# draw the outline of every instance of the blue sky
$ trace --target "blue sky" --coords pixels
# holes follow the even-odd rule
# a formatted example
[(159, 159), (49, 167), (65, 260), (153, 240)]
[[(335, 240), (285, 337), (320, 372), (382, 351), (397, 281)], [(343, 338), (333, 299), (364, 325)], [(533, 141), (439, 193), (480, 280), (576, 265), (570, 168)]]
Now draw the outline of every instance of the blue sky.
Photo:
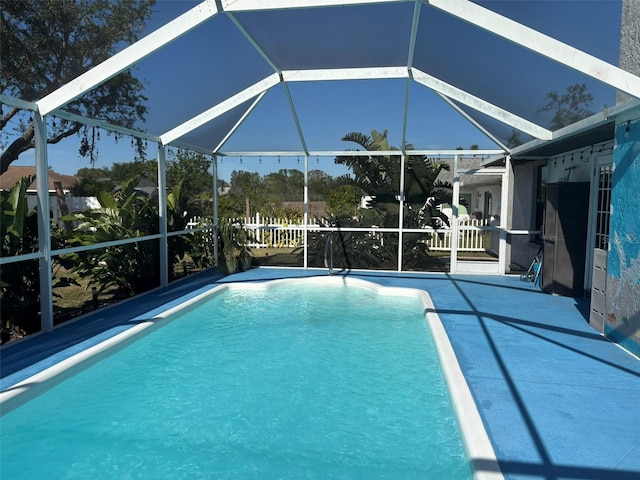
[[(584, 77), (523, 49), (423, 5), (421, 23), (426, 27), (419, 33), (414, 66), (516, 112), (529, 112), (536, 121), (545, 122), (543, 115), (536, 117), (535, 110), (543, 104), (545, 93), (582, 81)], [(146, 80), (150, 111), (146, 126), (153, 133), (161, 133), (269, 74), (272, 70), (239, 34), (229, 19), (219, 16), (203, 28), (195, 30), (161, 52), (145, 59), (135, 68), (135, 74)], [(389, 41), (380, 31), (396, 12), (405, 24), (413, 7), (408, 3), (406, 7), (380, 6), (376, 9), (349, 8), (340, 10), (341, 16), (322, 14), (317, 9), (302, 27), (297, 23), (306, 10), (274, 13), (265, 20), (250, 13), (237, 16), (257, 39), (264, 39), (268, 53), (282, 62), (300, 62), (316, 69), (334, 58), (343, 63), (363, 61), (356, 48), (363, 42), (368, 63), (379, 57), (393, 62), (396, 54), (391, 49), (406, 40), (403, 33)], [(350, 147), (339, 140), (350, 131), (389, 130), (390, 145), (401, 146), (406, 81), (399, 79), (346, 82), (312, 82), (292, 83), (289, 87), (309, 150), (337, 150)], [(491, 1), (478, 3), (617, 65), (620, 1)], [(421, 149), (450, 149), (478, 144), (482, 148), (494, 149), (496, 145), (461, 117), (432, 92), (414, 82), (410, 87), (406, 140)], [(277, 86), (271, 90), (222, 150), (245, 151), (262, 147), (268, 150), (300, 150), (301, 146), (283, 87)], [(49, 164), (55, 170), (69, 175), (90, 164), (78, 155), (79, 138), (73, 137), (49, 148)], [(103, 132), (99, 144), (99, 166), (133, 160), (134, 152), (128, 139), (117, 143)], [(149, 29), (154, 28), (197, 3), (159, 0)], [(325, 43), (332, 55), (316, 59), (295, 43), (307, 29), (312, 43)], [(598, 111), (613, 102), (613, 89), (590, 82), (589, 88), (596, 98), (591, 110)], [(255, 167), (266, 173), (269, 164), (277, 170), (275, 159), (265, 159)], [(33, 153), (21, 156), (18, 164), (33, 164)], [(444, 43), (441, 49), (419, 48), (434, 43)], [(149, 155), (155, 157), (155, 145), (150, 144)], [(339, 174), (344, 170), (336, 168), (328, 173)], [(224, 165), (232, 166), (234, 161), (228, 158)], [(224, 166), (220, 176), (230, 174)], [(212, 127), (202, 135), (214, 132)]]

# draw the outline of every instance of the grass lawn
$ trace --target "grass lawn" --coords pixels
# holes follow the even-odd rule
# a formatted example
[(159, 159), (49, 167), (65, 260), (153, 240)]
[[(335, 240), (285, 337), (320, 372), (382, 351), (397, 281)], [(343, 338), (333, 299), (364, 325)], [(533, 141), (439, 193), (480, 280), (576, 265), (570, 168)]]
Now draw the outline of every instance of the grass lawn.
[(54, 275), (52, 280), (53, 286), (53, 302), (54, 324), (58, 324), (98, 308), (120, 300), (116, 295), (115, 289), (109, 289), (99, 295), (94, 293), (89, 285), (89, 278), (82, 278), (57, 264), (54, 268)]
[(290, 247), (286, 248), (251, 248), (251, 254), (254, 259), (252, 263), (253, 265), (262, 266), (287, 266), (285, 267), (303, 266), (303, 259), (301, 256), (303, 250), (302, 247)]

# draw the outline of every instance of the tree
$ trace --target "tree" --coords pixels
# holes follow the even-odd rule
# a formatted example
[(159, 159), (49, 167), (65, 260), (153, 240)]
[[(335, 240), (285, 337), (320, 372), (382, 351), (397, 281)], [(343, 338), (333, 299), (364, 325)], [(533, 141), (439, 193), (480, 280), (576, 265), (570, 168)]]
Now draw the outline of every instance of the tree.
[(211, 169), (212, 161), (203, 154), (184, 150), (180, 150), (174, 157), (167, 161), (166, 168), (166, 177), (168, 186), (183, 182), (185, 188), (197, 196), (206, 192), (212, 198), (213, 180)]
[[(104, 191), (100, 192), (97, 197), (101, 207), (98, 209), (72, 213), (62, 219), (79, 222), (76, 228), (67, 239), (67, 246), (90, 245), (159, 233), (159, 220), (157, 204), (154, 198), (137, 194), (135, 188), (140, 178), (136, 176), (124, 183), (119, 190), (112, 193)], [(59, 260), (66, 268), (82, 277), (89, 277), (89, 286), (96, 286), (99, 293), (113, 287), (125, 298), (145, 291), (159, 284), (159, 249), (157, 241), (148, 241), (129, 243), (70, 254), (62, 256)]]
[(232, 193), (228, 193), (219, 197), (218, 210), (219, 218), (222, 219), (244, 218), (246, 211), (244, 200), (242, 197)]
[(567, 91), (562, 95), (555, 91), (548, 92), (545, 97), (547, 104), (537, 110), (538, 113), (545, 112), (553, 112), (554, 114), (550, 122), (550, 128), (556, 130), (593, 115), (594, 112), (586, 108), (593, 102), (594, 97), (587, 89), (586, 84), (577, 84), (567, 87)]
[[(394, 227), (398, 225), (399, 205), (397, 198), (400, 190), (400, 150), (389, 145), (387, 130), (381, 133), (373, 130), (370, 136), (357, 132), (350, 133), (341, 140), (356, 143), (369, 152), (382, 151), (398, 151), (398, 156), (368, 154), (356, 156), (338, 156), (335, 162), (348, 166), (354, 173), (354, 184), (373, 198), (371, 206), (378, 217), (375, 222), (377, 225)], [(450, 165), (419, 155), (409, 155), (405, 161), (406, 175), (404, 188), (405, 196), (405, 218), (412, 221), (412, 226), (419, 227), (435, 223), (434, 218), (441, 215), (432, 207), (448, 198), (450, 185), (435, 182), (442, 169), (448, 170)], [(409, 152), (413, 149), (412, 145), (406, 145), (405, 150)], [(411, 226), (405, 222), (406, 227)]]
[(134, 176), (138, 176), (142, 179), (147, 179), (157, 186), (158, 170), (158, 166), (156, 160), (140, 160), (142, 161), (124, 162), (114, 162), (111, 168), (111, 179), (118, 184), (127, 181)]
[(76, 183), (72, 185), (70, 189), (73, 196), (80, 197), (86, 197), (97, 196), (99, 192), (103, 190), (110, 191), (115, 187), (115, 183), (112, 179), (111, 171), (107, 168), (85, 168), (80, 169), (76, 172), (76, 176), (80, 179)]
[(519, 131), (512, 129), (510, 135), (506, 138), (505, 142), (506, 146), (510, 148), (514, 148), (524, 143), (522, 139), (521, 140), (521, 135)]
[(212, 161), (203, 154), (180, 150), (175, 157), (166, 163), (166, 178), (168, 187), (171, 188), (176, 185), (181, 184), (182, 195), (188, 197), (190, 201), (188, 213), (190, 217), (207, 215), (212, 216), (213, 180), (211, 169)]
[(286, 201), (302, 201), (304, 188), (304, 173), (296, 169), (281, 169), (277, 172), (267, 174), (264, 178), (264, 184), (267, 200), (275, 205)]
[[(337, 156), (335, 163), (346, 165), (353, 173), (352, 185), (369, 195), (372, 199), (368, 208), (360, 210), (360, 218), (356, 220), (349, 217), (326, 219), (325, 223), (345, 227), (360, 227), (367, 225), (392, 228), (399, 226), (399, 215), (403, 215), (405, 228), (424, 228), (424, 233), (404, 234), (403, 239), (404, 262), (406, 267), (425, 266), (427, 259), (427, 244), (422, 240), (433, 231), (424, 227), (436, 225), (436, 217), (442, 217), (434, 206), (450, 197), (450, 185), (436, 182), (438, 175), (444, 169), (449, 169), (449, 165), (420, 155), (408, 155), (405, 162), (404, 211), (400, 212), (399, 194), (401, 173), (400, 150), (388, 144), (388, 131), (380, 132), (373, 130), (370, 136), (357, 132), (346, 134), (342, 140), (359, 144), (365, 151), (356, 156)], [(338, 262), (342, 262), (345, 268), (395, 268), (397, 264), (398, 236), (394, 234), (383, 234), (364, 232), (350, 232), (338, 231)], [(309, 254), (317, 259), (323, 256), (326, 243), (324, 234), (309, 233)], [(397, 151), (399, 155), (375, 154), (383, 151)], [(405, 151), (411, 151), (413, 147), (406, 144)]]
[[(16, 334), (32, 333), (39, 328), (39, 273), (38, 262), (33, 260), (10, 263), (0, 267), (0, 309), (2, 322), (0, 326), (0, 332), (2, 344)], [(34, 180), (35, 176), (22, 178), (11, 190), (0, 190), (0, 248), (2, 257), (8, 257), (35, 252), (37, 248), (38, 237), (37, 216), (35, 210), (29, 209), (26, 194), (28, 187)]]
[(308, 182), (310, 199), (317, 201), (326, 199), (335, 184), (333, 177), (321, 170), (316, 169), (314, 170), (310, 170), (308, 174)]
[(227, 215), (231, 218), (236, 216), (245, 217), (247, 200), (252, 211), (260, 211), (267, 201), (266, 192), (262, 178), (259, 173), (246, 171), (233, 171), (231, 176), (229, 193), (223, 197), (224, 201), (220, 201), (220, 216), (223, 217)]
[[(112, 56), (122, 43), (131, 43), (137, 40), (151, 14), (155, 0), (82, 0), (66, 1), (32, 0), (26, 4), (23, 0), (3, 0), (0, 16), (0, 48), (1, 54), (0, 93), (30, 101), (35, 101), (53, 92), (71, 80)], [(64, 106), (68, 111), (130, 128), (143, 119), (148, 109), (144, 106), (143, 83), (127, 70)], [(0, 157), (0, 175), (22, 153), (34, 147), (34, 122), (16, 107), (0, 111), (0, 129), (2, 146), (8, 145)], [(47, 142), (54, 144), (76, 133), (82, 135), (80, 154), (95, 161), (95, 129), (75, 122), (58, 119), (50, 124)], [(143, 143), (137, 139), (138, 154), (143, 157)]]
[(361, 197), (361, 190), (353, 185), (343, 185), (330, 192), (327, 199), (327, 213), (339, 218), (342, 217), (348, 217), (356, 215), (358, 211)]
[(97, 196), (102, 191), (111, 192), (120, 184), (125, 182), (134, 176), (150, 180), (155, 185), (157, 185), (157, 163), (152, 160), (143, 161), (115, 163), (110, 167), (92, 168), (85, 167), (78, 170), (75, 176), (79, 177), (79, 181), (71, 187), (71, 191), (74, 196), (86, 197)]

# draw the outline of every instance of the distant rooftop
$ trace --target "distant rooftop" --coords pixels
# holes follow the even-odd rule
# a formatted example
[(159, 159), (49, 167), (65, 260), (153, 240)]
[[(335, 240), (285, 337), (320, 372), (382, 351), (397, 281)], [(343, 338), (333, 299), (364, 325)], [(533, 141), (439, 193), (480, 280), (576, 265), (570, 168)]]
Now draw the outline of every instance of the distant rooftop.
[[(7, 171), (0, 176), (0, 190), (9, 190), (23, 178), (36, 174), (36, 168), (29, 166), (9, 166)], [(54, 183), (60, 182), (64, 191), (68, 191), (73, 185), (79, 181), (79, 178), (75, 176), (60, 174), (50, 170), (48, 173), (48, 179), (49, 191), (55, 191)], [(28, 191), (36, 192), (36, 183), (35, 179), (28, 188)]]

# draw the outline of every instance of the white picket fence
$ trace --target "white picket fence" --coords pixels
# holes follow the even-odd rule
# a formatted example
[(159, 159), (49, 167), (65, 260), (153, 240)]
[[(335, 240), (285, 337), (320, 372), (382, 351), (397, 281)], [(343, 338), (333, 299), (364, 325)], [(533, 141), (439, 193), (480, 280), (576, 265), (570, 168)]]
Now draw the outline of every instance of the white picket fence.
[[(247, 244), (252, 248), (288, 248), (302, 246), (304, 237), (304, 224), (288, 219), (272, 217), (261, 217), (259, 213), (251, 218), (241, 218), (231, 219), (231, 221), (240, 223), (248, 232), (253, 241)], [(195, 228), (200, 226), (200, 217), (194, 217), (187, 223), (187, 229)], [(315, 222), (308, 225), (317, 225)]]
[[(270, 217), (262, 217), (257, 213), (253, 218), (236, 219), (247, 230), (254, 241), (248, 244), (252, 248), (288, 248), (302, 246), (304, 237), (304, 224), (289, 219)], [(458, 235), (458, 251), (485, 251), (489, 246), (488, 232), (489, 228), (488, 221), (472, 219), (460, 221)], [(447, 251), (451, 250), (452, 229), (431, 230), (432, 235), (424, 240), (430, 250), (439, 251)], [(192, 218), (186, 228), (196, 228), (199, 224), (200, 218)], [(309, 226), (319, 225), (313, 219)]]
[[(458, 231), (458, 251), (464, 251), (468, 252), (477, 251), (486, 251), (489, 247), (489, 235), (491, 230), (488, 220), (467, 219), (459, 222)], [(452, 232), (451, 229), (439, 229), (433, 231), (433, 233), (427, 242), (430, 250), (439, 251), (451, 251)]]

